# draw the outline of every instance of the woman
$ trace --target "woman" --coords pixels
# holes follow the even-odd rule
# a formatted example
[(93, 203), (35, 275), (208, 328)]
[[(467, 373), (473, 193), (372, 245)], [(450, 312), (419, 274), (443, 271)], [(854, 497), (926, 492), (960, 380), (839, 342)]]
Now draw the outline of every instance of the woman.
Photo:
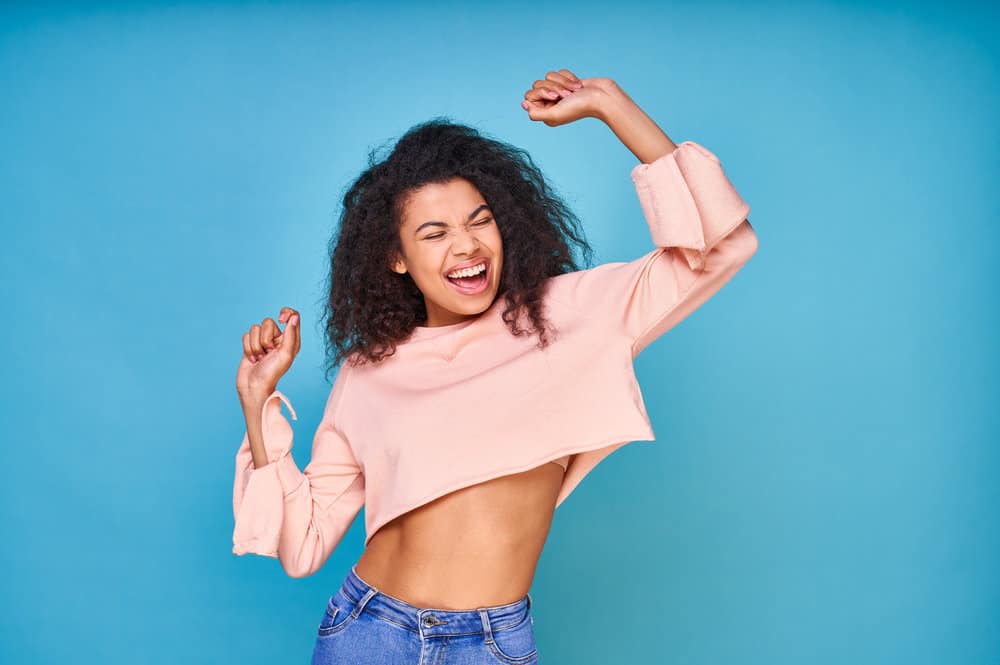
[(600, 460), (629, 441), (654, 439), (632, 366), (636, 354), (716, 293), (757, 250), (757, 238), (746, 217), (749, 208), (730, 183), (714, 154), (690, 140), (676, 146), (613, 80), (602, 78), (579, 79), (565, 68), (535, 82), (521, 103), (529, 118), (555, 127), (590, 116), (604, 122), (640, 161), (631, 173), (655, 248), (638, 259), (576, 270), (569, 245), (589, 249), (576, 230), (576, 221), (523, 152), (462, 126), (436, 120), (410, 129), (384, 161), (371, 164), (345, 195), (339, 237), (333, 248), (326, 342), (341, 365), (314, 438), (310, 463), (302, 472), (291, 457), (292, 432), (279, 403), (296, 413), (276, 385), (300, 349), (299, 313), (285, 306), (276, 321), (268, 317), (245, 333), (237, 383), (248, 429), (237, 455), (234, 485), (234, 553), (277, 557), (290, 576), (307, 576), (321, 568), (360, 510), (366, 506), (366, 548), (321, 616), (313, 663), (537, 663), (529, 587), (556, 508)]

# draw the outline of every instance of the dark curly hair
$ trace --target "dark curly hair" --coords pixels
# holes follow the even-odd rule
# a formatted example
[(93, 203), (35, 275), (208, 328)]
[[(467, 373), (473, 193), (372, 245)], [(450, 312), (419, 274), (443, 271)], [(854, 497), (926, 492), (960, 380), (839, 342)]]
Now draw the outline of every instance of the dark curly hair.
[[(399, 232), (407, 195), (426, 184), (446, 182), (455, 177), (465, 178), (479, 189), (494, 214), (502, 238), (504, 258), (497, 297), (507, 298), (503, 318), (514, 336), (538, 332), (540, 346), (548, 345), (542, 299), (544, 281), (551, 276), (577, 270), (570, 245), (577, 245), (589, 265), (593, 251), (585, 239), (578, 218), (559, 197), (526, 151), (482, 134), (478, 130), (439, 116), (408, 129), (384, 160), (375, 159), (380, 147), (368, 152), (368, 166), (346, 190), (338, 230), (331, 239), (328, 296), (324, 309), (327, 373), (346, 358), (357, 364), (379, 361), (395, 352), (397, 342), (407, 339), (415, 326), (426, 318), (425, 300), (409, 273), (399, 274), (390, 270), (392, 256), (401, 249)], [(516, 324), (525, 309), (533, 326), (525, 331)]]

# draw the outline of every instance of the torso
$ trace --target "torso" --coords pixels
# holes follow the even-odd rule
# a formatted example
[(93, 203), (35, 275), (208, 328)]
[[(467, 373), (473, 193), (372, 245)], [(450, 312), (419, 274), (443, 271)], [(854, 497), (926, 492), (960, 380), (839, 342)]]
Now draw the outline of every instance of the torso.
[(514, 603), (529, 591), (539, 557), (548, 535), (564, 470), (558, 463), (549, 462), (524, 472), (503, 476), (452, 492), (399, 516), (382, 526), (372, 537), (356, 565), (356, 572), (362, 579), (386, 594), (418, 607), (461, 610)]

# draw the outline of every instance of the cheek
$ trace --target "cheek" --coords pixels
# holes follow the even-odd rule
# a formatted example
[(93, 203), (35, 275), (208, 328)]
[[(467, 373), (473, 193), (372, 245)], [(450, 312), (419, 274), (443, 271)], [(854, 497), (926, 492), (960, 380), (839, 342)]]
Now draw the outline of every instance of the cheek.
[(429, 284), (438, 284), (442, 278), (440, 273), (444, 258), (439, 252), (424, 251), (417, 257), (415, 268), (419, 273), (420, 281)]
[(419, 278), (415, 280), (418, 286), (423, 291), (433, 290), (440, 287), (440, 280), (437, 274), (433, 272), (424, 270), (419, 274)]
[(494, 226), (494, 232), (489, 240), (489, 245), (493, 248), (493, 252), (498, 258), (502, 258), (503, 254), (503, 241), (498, 229)]

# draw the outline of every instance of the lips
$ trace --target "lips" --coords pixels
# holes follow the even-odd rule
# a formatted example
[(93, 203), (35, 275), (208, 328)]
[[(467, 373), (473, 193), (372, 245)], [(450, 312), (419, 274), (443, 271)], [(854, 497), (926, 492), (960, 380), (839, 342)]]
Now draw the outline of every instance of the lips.
[[(452, 288), (462, 295), (473, 296), (483, 293), (488, 289), (491, 277), (491, 267), (488, 261), (485, 264), (485, 269), (474, 277), (470, 278), (465, 278), (453, 279), (446, 276), (445, 279)], [(478, 265), (484, 263), (480, 261), (470, 265)]]
[(489, 268), (489, 261), (486, 257), (481, 257), (476, 259), (470, 260), (456, 265), (449, 268), (444, 272), (444, 276), (447, 278), (449, 274), (459, 270), (476, 266), (486, 262), (487, 266), (487, 272)]

